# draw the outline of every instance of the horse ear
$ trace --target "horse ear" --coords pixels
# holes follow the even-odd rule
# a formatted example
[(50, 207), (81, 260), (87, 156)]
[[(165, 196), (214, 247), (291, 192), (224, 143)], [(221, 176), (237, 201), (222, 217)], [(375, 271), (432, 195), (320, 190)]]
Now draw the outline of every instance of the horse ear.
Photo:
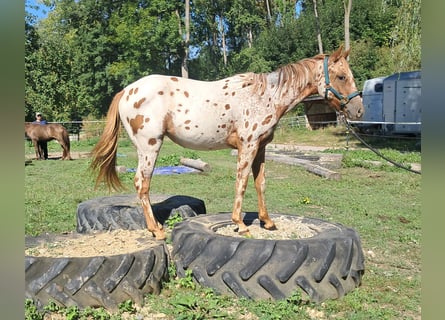
[(332, 61), (336, 62), (337, 61), (342, 57), (343, 45), (339, 45), (341, 46), (335, 51), (331, 54), (331, 57)]
[(347, 59), (348, 55), (349, 57), (350, 51), (350, 47), (349, 49), (343, 52), (343, 54), (342, 54), (345, 59)]

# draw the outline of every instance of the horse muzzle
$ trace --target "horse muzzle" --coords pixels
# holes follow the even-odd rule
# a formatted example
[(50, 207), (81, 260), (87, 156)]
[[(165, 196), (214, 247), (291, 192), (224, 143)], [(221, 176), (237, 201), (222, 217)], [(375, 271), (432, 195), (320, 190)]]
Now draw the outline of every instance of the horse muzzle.
[(341, 105), (341, 110), (349, 120), (356, 121), (358, 121), (362, 119), (364, 112), (364, 107), (362, 101), (361, 95), (357, 95), (348, 101), (343, 105)]

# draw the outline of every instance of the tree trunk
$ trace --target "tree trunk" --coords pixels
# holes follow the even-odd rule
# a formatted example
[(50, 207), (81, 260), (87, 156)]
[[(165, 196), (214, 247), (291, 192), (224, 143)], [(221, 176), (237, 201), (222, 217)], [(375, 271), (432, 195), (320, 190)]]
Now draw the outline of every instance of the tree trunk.
[[(344, 19), (344, 26), (345, 46), (345, 50), (348, 50), (350, 47), (350, 15), (352, 7), (352, 0), (343, 0), (345, 12)], [(349, 56), (346, 58), (349, 59)]]
[(320, 55), (321, 54), (323, 54), (323, 48), (321, 36), (321, 31), (319, 18), (317, 9), (317, 5), (316, 1), (318, 0), (313, 0), (314, 8), (314, 12), (316, 21), (317, 31), (317, 38), (319, 50)]
[(269, 0), (265, 0), (266, 4), (267, 16), (267, 21), (270, 25), (271, 19), (271, 12), (270, 7)]
[(220, 15), (219, 24), (220, 28), (222, 45), (223, 57), (224, 66), (227, 66), (227, 52), (226, 43), (224, 26), (223, 21), (223, 17), (224, 16)]
[(185, 0), (185, 15), (184, 19), (185, 29), (185, 35), (183, 35), (182, 30), (181, 20), (178, 11), (176, 11), (176, 13), (179, 19), (179, 32), (181, 37), (184, 36), (183, 47), (184, 45), (184, 51), (181, 64), (181, 73), (182, 77), (187, 78), (189, 77), (188, 72), (188, 55), (189, 51), (190, 33), (190, 2), (189, 0)]

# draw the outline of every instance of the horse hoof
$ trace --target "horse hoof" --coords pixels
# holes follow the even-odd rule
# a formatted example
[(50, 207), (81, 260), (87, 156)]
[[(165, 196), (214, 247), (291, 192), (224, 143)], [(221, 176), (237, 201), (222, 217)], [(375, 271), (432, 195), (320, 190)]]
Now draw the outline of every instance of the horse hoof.
[(152, 232), (152, 235), (156, 238), (154, 239), (158, 241), (162, 241), (166, 240), (166, 236), (164, 230), (160, 230), (162, 231), (158, 231)]
[(267, 230), (272, 231), (278, 230), (278, 229), (274, 223), (270, 226), (266, 225), (263, 227)]
[(252, 236), (249, 230), (247, 228), (246, 230), (240, 231), (237, 233), (241, 236), (251, 238)]

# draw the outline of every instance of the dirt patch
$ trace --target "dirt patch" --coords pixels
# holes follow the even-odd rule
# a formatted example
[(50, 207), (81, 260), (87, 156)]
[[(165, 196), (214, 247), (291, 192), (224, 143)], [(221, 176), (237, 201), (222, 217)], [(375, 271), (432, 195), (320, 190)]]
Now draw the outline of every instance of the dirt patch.
[[(91, 152), (85, 152), (71, 151), (70, 153), (73, 160), (77, 159), (81, 159), (90, 158), (91, 156)], [(62, 152), (49, 152), (48, 155), (48, 160), (57, 160), (62, 158)], [(33, 153), (31, 154), (25, 154), (25, 159), (36, 160), (35, 154)]]
[[(312, 237), (322, 230), (317, 226), (302, 223), (302, 218), (294, 217), (291, 219), (284, 216), (282, 216), (273, 219), (277, 229), (272, 231), (266, 229), (256, 222), (248, 226), (249, 231), (251, 235), (251, 238), (258, 239), (285, 240), (288, 239), (299, 239)], [(216, 233), (227, 236), (240, 237), (245, 237), (238, 234), (236, 224), (231, 224), (214, 230)]]
[(79, 234), (75, 233), (63, 235), (49, 235), (38, 237), (29, 237), (25, 239), (25, 255), (31, 256), (60, 257), (82, 257), (105, 256), (110, 256), (139, 251), (151, 247), (155, 244), (159, 244), (145, 228), (140, 230), (116, 230), (105, 232), (96, 231), (90, 234)]
[[(26, 245), (25, 255), (31, 256), (60, 257), (81, 257), (104, 256), (116, 255), (139, 251), (158, 243), (147, 229), (133, 230), (124, 230), (120, 229), (109, 231), (98, 231), (88, 234), (71, 233), (64, 235), (49, 235), (37, 237), (27, 237), (25, 241)], [(296, 217), (290, 219), (282, 216), (274, 219), (277, 229), (273, 231), (267, 230), (257, 223), (253, 223), (248, 226), (252, 238), (257, 239), (268, 239), (275, 240), (298, 239), (311, 237), (321, 231), (319, 226), (313, 226), (309, 224), (301, 222), (302, 218)], [(238, 237), (243, 237), (236, 232), (237, 227), (234, 224), (230, 224), (215, 230), (215, 233), (227, 236)], [(168, 237), (171, 230), (167, 229)]]

